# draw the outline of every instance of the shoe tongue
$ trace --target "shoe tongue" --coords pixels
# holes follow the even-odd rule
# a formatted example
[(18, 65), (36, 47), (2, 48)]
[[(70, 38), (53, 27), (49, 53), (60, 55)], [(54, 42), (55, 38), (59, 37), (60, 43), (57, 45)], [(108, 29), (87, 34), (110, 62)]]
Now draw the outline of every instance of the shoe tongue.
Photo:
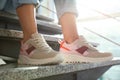
[(70, 45), (75, 46), (73, 45), (78, 45), (78, 44), (80, 40), (78, 39), (75, 40), (75, 41), (70, 44)]
[(69, 44), (67, 44), (70, 49), (77, 49), (83, 46), (85, 46), (89, 48), (91, 50), (97, 50), (95, 48), (91, 47), (90, 43), (89, 45), (86, 39), (82, 36), (80, 36), (78, 40), (77, 38), (73, 43)]
[(36, 32), (37, 33), (32, 34), (31, 37), (33, 39), (39, 38), (40, 40), (44, 40), (44, 39), (43, 35), (40, 34)]
[(75, 45), (83, 45), (86, 41), (84, 37), (82, 36), (80, 36), (78, 40), (77, 38), (72, 44)]
[(66, 43), (69, 48), (74, 49), (80, 48), (82, 45), (83, 47), (83, 45), (85, 41), (83, 37), (82, 37), (78, 39), (77, 39), (73, 42), (70, 44), (68, 44)]
[(79, 41), (82, 42), (87, 42), (87, 41), (82, 35), (80, 36), (79, 37)]
[(37, 33), (33, 33), (31, 36), (31, 38), (35, 38), (41, 35), (39, 34), (36, 32)]
[(79, 42), (80, 44), (85, 46), (89, 48), (89, 50), (92, 50), (97, 51), (92, 45), (88, 43), (86, 39), (82, 36), (79, 37)]

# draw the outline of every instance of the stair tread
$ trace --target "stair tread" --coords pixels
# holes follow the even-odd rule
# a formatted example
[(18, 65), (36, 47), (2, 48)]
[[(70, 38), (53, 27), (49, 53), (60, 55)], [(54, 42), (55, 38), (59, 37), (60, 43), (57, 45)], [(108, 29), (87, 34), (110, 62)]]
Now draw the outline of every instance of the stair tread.
[(38, 19), (46, 21), (53, 22), (55, 20), (49, 17), (38, 14), (36, 16), (37, 20)]
[[(22, 31), (15, 30), (5, 29), (1, 29), (0, 27), (0, 37), (5, 37), (18, 38), (23, 38), (23, 35)], [(62, 35), (57, 34), (59, 35), (49, 35), (43, 34), (43, 35), (45, 39), (45, 40), (49, 41), (58, 42), (59, 39), (64, 39), (60, 36)], [(100, 43), (92, 42), (88, 42), (91, 44), (95, 47), (97, 47), (99, 44)]]
[[(15, 64), (8, 66), (6, 65), (8, 68), (7, 68), (4, 66), (0, 66), (0, 77), (1, 75), (0, 79), (3, 80), (1, 79), (8, 80), (6, 79), (13, 80), (17, 80), (19, 77), (19, 80), (24, 80), (28, 79), (27, 80), (40, 78), (52, 76), (64, 74), (76, 72), (80, 72), (80, 71), (92, 69), (102, 67), (109, 66), (120, 65), (120, 57), (119, 59), (115, 59), (111, 61), (104, 62), (98, 63), (83, 63), (79, 64), (81, 63), (77, 64), (62, 64), (58, 65), (44, 66), (39, 66), (23, 67), (16, 67), (19, 65)], [(13, 67), (10, 67), (11, 66)]]
[[(14, 30), (4, 29), (0, 29), (0, 37), (5, 37), (18, 38), (18, 39), (21, 38), (19, 39), (23, 38), (23, 32), (22, 31)], [(45, 39), (45, 40), (50, 41), (52, 41), (57, 42), (59, 38), (60, 39), (62, 38), (58, 37), (54, 37), (58, 35), (49, 35), (43, 34), (43, 35)]]
[[(62, 33), (60, 25), (56, 24), (56, 23), (42, 20), (38, 19), (37, 20), (38, 30), (42, 30), (47, 33), (48, 30), (50, 32), (48, 33), (52, 33), (61, 34)], [(6, 22), (15, 23), (19, 24), (18, 17), (16, 15), (12, 14), (6, 12), (0, 11), (0, 19), (3, 23), (5, 21)], [(38, 15), (38, 17), (39, 17), (39, 16)], [(13, 27), (13, 29), (14, 29), (14, 28)]]

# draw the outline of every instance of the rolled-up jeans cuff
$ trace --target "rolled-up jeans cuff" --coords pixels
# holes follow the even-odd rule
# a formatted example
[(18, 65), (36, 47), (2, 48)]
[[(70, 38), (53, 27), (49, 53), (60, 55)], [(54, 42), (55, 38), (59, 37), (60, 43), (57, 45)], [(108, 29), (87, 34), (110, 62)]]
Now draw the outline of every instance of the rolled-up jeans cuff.
[(63, 14), (68, 13), (72, 13), (76, 15), (77, 16), (78, 16), (78, 12), (76, 6), (76, 0), (54, 0), (56, 8), (58, 20)]
[(25, 4), (34, 4), (36, 8), (39, 4), (39, 0), (13, 0), (13, 5), (16, 9), (17, 8), (22, 5)]
[(61, 11), (57, 13), (58, 19), (64, 14), (67, 13), (72, 13), (76, 15), (76, 18), (78, 16), (78, 12), (76, 8), (67, 8), (69, 7), (62, 9)]

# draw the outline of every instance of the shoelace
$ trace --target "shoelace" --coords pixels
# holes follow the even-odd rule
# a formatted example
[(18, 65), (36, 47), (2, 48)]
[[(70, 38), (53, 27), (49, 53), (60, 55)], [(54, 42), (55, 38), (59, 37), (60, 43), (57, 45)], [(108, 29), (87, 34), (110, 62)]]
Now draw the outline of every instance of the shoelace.
[(34, 46), (42, 51), (47, 51), (47, 52), (51, 50), (51, 46), (50, 48), (49, 46), (44, 39), (40, 38), (40, 35), (36, 35), (36, 37), (32, 38), (32, 41), (35, 42), (31, 45), (35, 45)]
[[(95, 48), (88, 42), (87, 41), (83, 36), (80, 36), (81, 40), (79, 41), (83, 44), (79, 44), (82, 45), (86, 46), (90, 49), (89, 50), (95, 51), (99, 51)], [(66, 41), (62, 40), (58, 40), (58, 42), (60, 45), (64, 42)]]

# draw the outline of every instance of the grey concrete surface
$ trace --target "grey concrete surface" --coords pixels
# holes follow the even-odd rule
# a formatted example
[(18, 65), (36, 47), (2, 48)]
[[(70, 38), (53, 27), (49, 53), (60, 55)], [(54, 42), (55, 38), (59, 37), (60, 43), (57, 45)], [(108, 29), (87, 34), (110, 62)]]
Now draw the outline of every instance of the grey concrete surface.
[[(19, 80), (17, 79), (22, 80), (35, 80), (33, 79), (40, 80), (50, 80), (48, 79), (53, 80), (58, 78), (62, 78), (57, 80), (61, 80), (65, 80), (70, 78), (69, 76), (71, 75), (71, 78), (70, 80), (94, 80), (102, 74), (108, 69), (112, 66), (117, 65), (119, 65), (120, 64), (120, 60), (112, 60), (112, 61), (97, 63), (90, 63), (82, 64), (84, 63), (74, 64), (63, 64), (57, 65), (41, 66), (34, 66), (28, 67), (22, 66), (15, 64), (16, 66), (10, 68), (8, 65), (6, 68), (1, 68), (5, 66), (2, 66), (0, 69), (0, 80)], [(91, 72), (91, 76), (90, 74)], [(93, 78), (94, 77), (96, 78)]]
[[(56, 23), (43, 20), (44, 17), (45, 19), (47, 18), (42, 16), (42, 20), (41, 18), (40, 20), (40, 15), (38, 16), (39, 18), (37, 19), (38, 31), (45, 34), (61, 34), (62, 33), (60, 25), (56, 24)], [(1, 11), (0, 12), (0, 22), (1, 22), (7, 25), (6, 29), (7, 28), (8, 29), (12, 29), (21, 30), (18, 18), (16, 15)], [(11, 25), (12, 23), (12, 27)]]

